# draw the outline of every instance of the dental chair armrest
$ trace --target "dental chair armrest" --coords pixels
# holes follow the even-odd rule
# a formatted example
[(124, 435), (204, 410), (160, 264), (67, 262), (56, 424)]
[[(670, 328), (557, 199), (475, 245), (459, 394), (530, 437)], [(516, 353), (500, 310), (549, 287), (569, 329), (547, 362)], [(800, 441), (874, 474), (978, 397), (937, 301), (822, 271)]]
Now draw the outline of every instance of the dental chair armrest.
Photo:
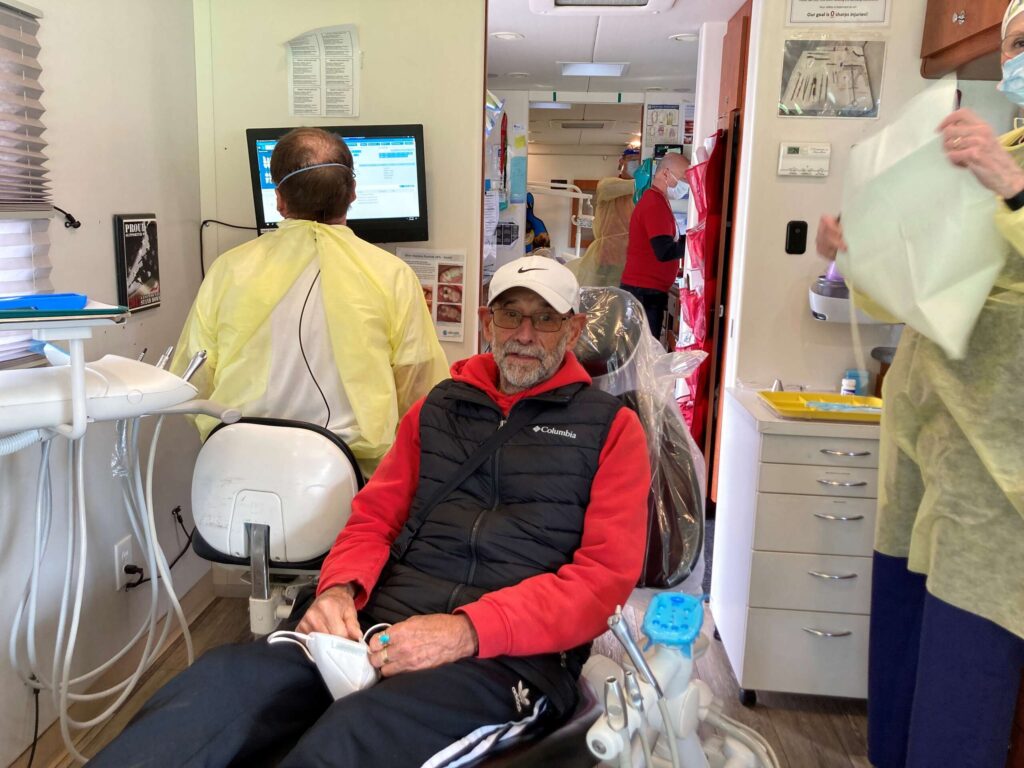
[(212, 401), (200, 399), (194, 399), (177, 405), (154, 411), (154, 415), (179, 414), (196, 414), (209, 416), (218, 419), (224, 423), (231, 424), (240, 420), (241, 414), (238, 409), (227, 407)]

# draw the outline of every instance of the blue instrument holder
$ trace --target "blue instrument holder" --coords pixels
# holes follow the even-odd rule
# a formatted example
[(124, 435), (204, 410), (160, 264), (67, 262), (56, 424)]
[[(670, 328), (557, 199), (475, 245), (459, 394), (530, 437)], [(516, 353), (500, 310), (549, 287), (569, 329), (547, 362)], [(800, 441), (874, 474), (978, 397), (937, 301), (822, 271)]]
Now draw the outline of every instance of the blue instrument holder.
[(88, 299), (86, 295), (74, 293), (53, 293), (51, 294), (35, 294), (0, 298), (0, 311), (7, 311), (16, 310), (45, 311), (49, 312), (82, 310), (86, 306)]
[(644, 632), (648, 640), (648, 648), (652, 644), (656, 643), (679, 648), (687, 658), (691, 658), (692, 644), (700, 634), (704, 616), (702, 599), (682, 593), (663, 593), (654, 596), (645, 614), (643, 625)]

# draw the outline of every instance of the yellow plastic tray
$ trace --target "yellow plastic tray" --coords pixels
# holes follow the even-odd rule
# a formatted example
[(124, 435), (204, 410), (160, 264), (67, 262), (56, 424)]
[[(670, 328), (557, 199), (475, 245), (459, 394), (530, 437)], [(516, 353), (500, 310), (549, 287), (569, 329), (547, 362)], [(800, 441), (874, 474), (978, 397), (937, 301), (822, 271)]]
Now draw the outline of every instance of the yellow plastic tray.
[[(871, 423), (879, 423), (881, 414), (882, 399), (873, 397), (807, 392), (782, 392), (762, 391), (758, 394), (772, 410), (781, 417), (795, 419)], [(817, 403), (868, 408), (878, 408), (879, 412), (870, 412), (831, 410), (813, 406)]]

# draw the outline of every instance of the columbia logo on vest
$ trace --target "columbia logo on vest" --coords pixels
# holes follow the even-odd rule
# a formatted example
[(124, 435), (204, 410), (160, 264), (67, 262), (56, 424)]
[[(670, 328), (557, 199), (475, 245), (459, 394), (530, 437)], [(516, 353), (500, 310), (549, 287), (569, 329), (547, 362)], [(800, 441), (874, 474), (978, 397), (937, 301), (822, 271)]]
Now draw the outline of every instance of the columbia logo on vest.
[(576, 433), (567, 429), (558, 429), (548, 426), (533, 426), (533, 433), (541, 433), (561, 436), (576, 439), (577, 437)]

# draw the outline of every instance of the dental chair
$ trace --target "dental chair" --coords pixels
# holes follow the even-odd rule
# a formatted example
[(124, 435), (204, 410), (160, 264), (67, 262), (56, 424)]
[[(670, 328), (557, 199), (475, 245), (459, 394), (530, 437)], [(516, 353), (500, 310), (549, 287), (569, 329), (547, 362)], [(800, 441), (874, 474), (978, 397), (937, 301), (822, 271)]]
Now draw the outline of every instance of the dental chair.
[(336, 435), (314, 424), (270, 418), (243, 418), (235, 424), (217, 426), (199, 451), (193, 475), (192, 506), (196, 529), (192, 544), (197, 555), (212, 562), (248, 568), (251, 582), (250, 623), (253, 635), (267, 635), (289, 616), (298, 591), (315, 582), (324, 558), (350, 515), (352, 498), (365, 482), (350, 448)]

